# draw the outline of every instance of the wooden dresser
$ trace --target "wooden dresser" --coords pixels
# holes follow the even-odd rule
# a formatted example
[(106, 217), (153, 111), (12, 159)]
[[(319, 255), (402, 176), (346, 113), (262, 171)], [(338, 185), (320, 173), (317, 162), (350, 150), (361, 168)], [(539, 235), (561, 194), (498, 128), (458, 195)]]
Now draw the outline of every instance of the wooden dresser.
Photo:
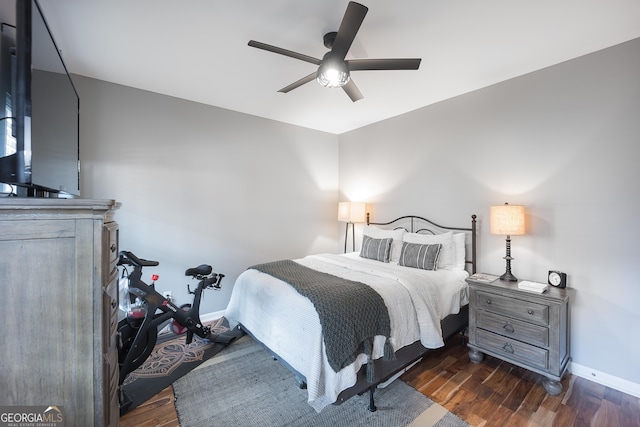
[(517, 283), (498, 280), (488, 283), (467, 279), (470, 291), (469, 338), (469, 356), (472, 362), (479, 363), (482, 359), (484, 353), (544, 375), (546, 379), (543, 383), (545, 390), (553, 396), (562, 392), (561, 380), (570, 359), (570, 327), (569, 302), (573, 289), (560, 289), (551, 287), (542, 294), (519, 289)]
[(0, 337), (0, 406), (57, 406), (62, 409), (65, 425), (82, 426), (116, 426), (119, 421), (117, 343), (118, 277), (116, 265), (118, 254), (118, 227), (113, 215), (119, 205), (112, 200), (6, 198), (0, 200), (0, 282), (3, 304), (0, 316), (3, 332)]

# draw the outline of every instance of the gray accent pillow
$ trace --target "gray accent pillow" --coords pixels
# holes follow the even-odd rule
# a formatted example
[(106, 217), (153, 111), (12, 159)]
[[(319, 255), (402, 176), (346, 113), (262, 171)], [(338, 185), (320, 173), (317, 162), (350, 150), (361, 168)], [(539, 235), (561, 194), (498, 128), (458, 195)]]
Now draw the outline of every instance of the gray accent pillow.
[(437, 271), (438, 259), (442, 246), (441, 244), (421, 244), (404, 242), (402, 248), (398, 265), (427, 270)]
[(389, 261), (391, 248), (392, 238), (375, 239), (365, 235), (363, 238), (362, 247), (360, 253), (360, 257), (371, 259), (388, 263)]

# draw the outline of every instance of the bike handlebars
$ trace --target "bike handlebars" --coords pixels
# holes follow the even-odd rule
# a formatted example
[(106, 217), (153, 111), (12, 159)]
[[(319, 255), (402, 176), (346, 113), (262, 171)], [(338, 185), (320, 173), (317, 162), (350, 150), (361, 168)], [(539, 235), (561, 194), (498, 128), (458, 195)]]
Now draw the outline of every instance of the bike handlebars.
[(140, 267), (149, 266), (158, 266), (160, 262), (142, 259), (139, 258), (129, 251), (121, 251), (119, 254), (119, 259), (117, 265), (131, 265)]
[(217, 274), (213, 276), (208, 278), (204, 279), (206, 287), (212, 287), (216, 289), (220, 289), (221, 287), (221, 280), (226, 276), (223, 274)]

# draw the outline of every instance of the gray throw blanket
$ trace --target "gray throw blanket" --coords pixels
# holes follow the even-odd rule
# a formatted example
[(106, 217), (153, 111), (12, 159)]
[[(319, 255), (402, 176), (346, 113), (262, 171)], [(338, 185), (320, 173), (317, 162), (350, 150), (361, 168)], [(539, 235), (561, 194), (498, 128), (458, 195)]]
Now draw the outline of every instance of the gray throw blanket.
[(386, 337), (383, 360), (395, 360), (395, 355), (388, 339), (391, 331), (389, 314), (382, 298), (374, 289), (362, 283), (345, 279), (309, 268), (291, 260), (282, 260), (248, 267), (268, 274), (289, 284), (312, 302), (319, 316), (328, 360), (331, 367), (336, 372), (354, 362), (358, 354), (363, 353), (370, 357), (367, 367), (367, 378), (371, 383), (374, 378), (372, 355), (374, 337), (379, 334)]

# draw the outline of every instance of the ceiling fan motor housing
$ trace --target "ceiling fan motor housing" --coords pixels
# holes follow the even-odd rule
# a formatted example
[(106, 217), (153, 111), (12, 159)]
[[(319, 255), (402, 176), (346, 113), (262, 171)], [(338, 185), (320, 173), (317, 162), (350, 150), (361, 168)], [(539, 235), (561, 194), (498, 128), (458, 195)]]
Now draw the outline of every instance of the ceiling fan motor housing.
[(328, 32), (330, 33), (326, 33), (323, 37), (323, 42), (325, 47), (329, 49), (332, 49), (334, 43), (337, 35), (337, 32)]

